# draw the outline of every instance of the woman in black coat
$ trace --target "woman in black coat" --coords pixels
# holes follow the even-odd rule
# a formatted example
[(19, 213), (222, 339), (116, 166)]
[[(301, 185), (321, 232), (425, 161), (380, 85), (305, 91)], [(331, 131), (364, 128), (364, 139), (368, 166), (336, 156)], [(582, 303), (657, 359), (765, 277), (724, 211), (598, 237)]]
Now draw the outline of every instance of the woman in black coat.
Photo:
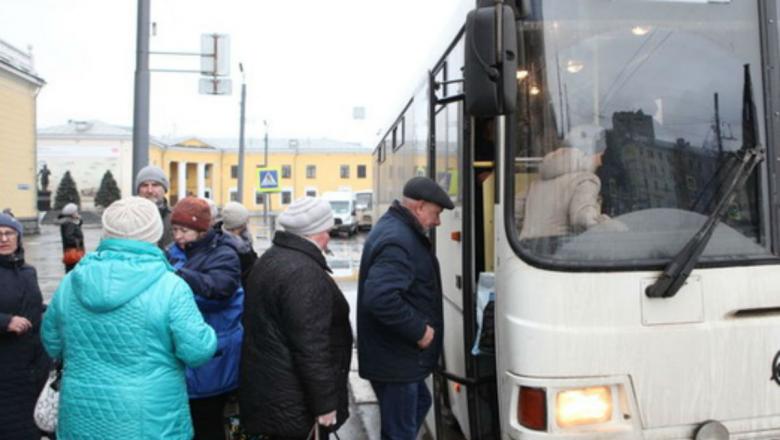
[(13, 218), (5, 214), (0, 214), (0, 439), (9, 440), (39, 440), (41, 436), (33, 420), (33, 411), (38, 395), (47, 376), (49, 361), (42, 348), (39, 332), (43, 309), (42, 297), (38, 284), (35, 269), (25, 264), (22, 244), (22, 226)]
[(259, 434), (271, 439), (306, 439), (317, 421), (324, 439), (329, 431), (336, 431), (348, 417), (347, 379), (351, 357), (353, 340), (349, 319), (349, 305), (331, 276), (323, 254), (328, 242), (333, 220), (330, 204), (322, 200), (307, 197), (292, 204), (279, 218), (279, 224), (286, 229), (275, 234), (272, 247), (259, 259), (251, 273), (246, 288), (244, 319), (245, 332), (242, 353), (239, 391), (242, 425), (251, 436)]
[(84, 236), (81, 228), (82, 222), (77, 205), (73, 203), (68, 203), (62, 210), (58, 218), (60, 228), (63, 252), (63, 263), (65, 267), (66, 274), (71, 271), (85, 254)]

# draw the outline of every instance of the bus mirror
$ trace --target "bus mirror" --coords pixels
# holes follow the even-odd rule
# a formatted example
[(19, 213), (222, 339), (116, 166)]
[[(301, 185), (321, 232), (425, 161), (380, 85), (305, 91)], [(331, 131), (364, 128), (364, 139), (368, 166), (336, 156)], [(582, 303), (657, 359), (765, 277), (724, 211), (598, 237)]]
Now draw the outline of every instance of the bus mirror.
[[(468, 14), (466, 24), (464, 78), (464, 86), (466, 109), (470, 115), (478, 117), (492, 117), (512, 112), (516, 106), (517, 82), (516, 78), (517, 62), (517, 40), (514, 13), (508, 5), (497, 5), (489, 7), (477, 8)], [(496, 41), (499, 34), (501, 38), (500, 44)]]

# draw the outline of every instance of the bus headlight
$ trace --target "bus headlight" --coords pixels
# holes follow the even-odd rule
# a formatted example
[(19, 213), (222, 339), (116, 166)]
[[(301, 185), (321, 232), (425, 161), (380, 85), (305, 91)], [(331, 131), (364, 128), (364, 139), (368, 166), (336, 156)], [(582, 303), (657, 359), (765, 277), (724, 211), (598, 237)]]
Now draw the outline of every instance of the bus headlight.
[(603, 386), (573, 389), (558, 392), (556, 398), (556, 420), (559, 427), (566, 427), (602, 423), (611, 420), (613, 412), (612, 395), (610, 387)]

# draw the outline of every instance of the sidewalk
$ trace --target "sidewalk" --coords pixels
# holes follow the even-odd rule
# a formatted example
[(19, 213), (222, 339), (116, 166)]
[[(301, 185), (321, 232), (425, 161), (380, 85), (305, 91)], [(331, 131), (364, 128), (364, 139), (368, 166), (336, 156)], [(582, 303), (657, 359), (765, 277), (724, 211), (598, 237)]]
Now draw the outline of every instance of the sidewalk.
[(354, 417), (359, 419), (367, 436), (367, 440), (380, 440), (380, 415), (377, 400), (372, 388), (369, 382), (359, 377), (358, 371), (357, 350), (353, 348), (352, 363), (348, 379), (351, 398), (351, 408), (355, 409), (354, 413), (349, 416)]

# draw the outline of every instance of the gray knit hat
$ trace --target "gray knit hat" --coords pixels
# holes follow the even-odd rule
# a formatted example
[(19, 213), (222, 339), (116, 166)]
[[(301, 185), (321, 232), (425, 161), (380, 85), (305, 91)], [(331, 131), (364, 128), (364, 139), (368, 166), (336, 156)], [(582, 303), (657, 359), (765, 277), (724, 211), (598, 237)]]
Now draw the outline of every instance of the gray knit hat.
[(168, 191), (170, 186), (169, 181), (162, 169), (156, 166), (152, 165), (148, 165), (139, 171), (136, 177), (136, 191), (143, 182), (150, 181), (156, 182), (161, 184), (164, 188), (166, 192)]
[(319, 198), (305, 197), (294, 201), (278, 218), (278, 222), (285, 231), (302, 236), (308, 236), (321, 232), (330, 230), (334, 224), (333, 213), (330, 204), (326, 201)]
[(22, 237), (23, 233), (23, 226), (13, 217), (4, 213), (0, 213), (0, 226), (4, 226), (13, 229), (18, 233), (20, 238)]
[(229, 202), (222, 208), (222, 219), (224, 228), (229, 229), (234, 229), (247, 225), (249, 218), (249, 211), (241, 204), (237, 202)]
[(141, 197), (130, 197), (113, 202), (104, 212), (102, 216), (103, 238), (119, 238), (135, 240), (151, 243), (157, 243), (163, 235), (163, 227), (158, 208), (153, 202)]
[(72, 203), (67, 203), (63, 208), (61, 212), (62, 215), (71, 216), (78, 213), (78, 207), (76, 204)]

